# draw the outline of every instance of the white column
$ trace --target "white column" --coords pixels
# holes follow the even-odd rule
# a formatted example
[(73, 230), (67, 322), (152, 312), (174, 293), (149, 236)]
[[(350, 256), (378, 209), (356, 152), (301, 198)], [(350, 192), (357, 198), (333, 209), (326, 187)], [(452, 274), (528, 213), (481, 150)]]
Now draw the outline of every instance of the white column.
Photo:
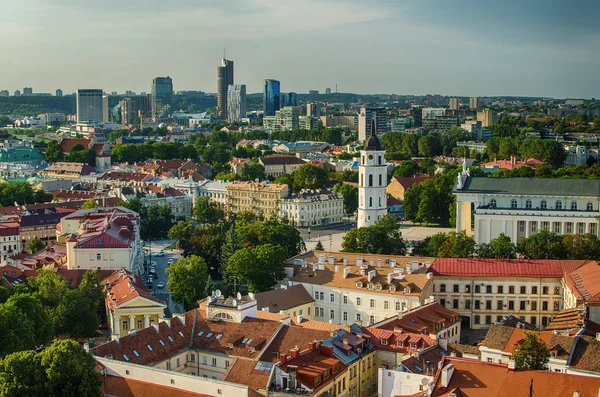
[(144, 316), (144, 328), (146, 328), (150, 326), (150, 315), (146, 314)]
[(130, 324), (129, 330), (130, 332), (135, 330), (135, 317), (134, 315), (130, 315), (129, 317), (130, 321), (129, 320)]
[(120, 337), (120, 330), (121, 326), (120, 321), (120, 316), (113, 315), (113, 328), (112, 332), (117, 338)]
[(458, 201), (457, 200), (456, 207), (456, 232), (460, 232), (461, 228), (461, 210), (462, 202)]

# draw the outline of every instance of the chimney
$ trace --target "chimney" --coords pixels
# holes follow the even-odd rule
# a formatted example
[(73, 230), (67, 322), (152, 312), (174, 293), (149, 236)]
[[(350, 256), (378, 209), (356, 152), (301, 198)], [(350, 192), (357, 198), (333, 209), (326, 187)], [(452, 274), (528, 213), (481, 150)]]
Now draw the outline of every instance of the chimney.
[(445, 388), (449, 386), (452, 376), (454, 372), (454, 368), (453, 364), (448, 365), (442, 369), (442, 375), (441, 386)]
[(334, 268), (334, 271), (337, 273), (339, 271), (339, 267), (337, 264)]
[(256, 300), (256, 295), (254, 293), (250, 293), (249, 291), (248, 296), (249, 296), (251, 300)]
[(348, 337), (344, 337), (343, 342), (344, 345), (348, 345), (349, 344), (349, 340)]
[(433, 273), (429, 272), (427, 274), (426, 272), (427, 278), (428, 279), (432, 279), (433, 277)]
[(343, 272), (343, 277), (345, 278), (349, 277), (348, 276), (351, 272), (351, 268), (349, 267), (344, 267)]
[(378, 259), (377, 261), (377, 265), (380, 269), (382, 266), (382, 259)]
[(316, 272), (319, 268), (319, 264), (317, 263), (313, 263), (312, 269), (313, 267), (313, 272)]
[(268, 312), (270, 311), (269, 307), (263, 307), (261, 310), (264, 312)]
[(324, 254), (320, 254), (318, 258), (318, 262), (321, 263), (325, 263), (326, 259), (326, 255)]
[(391, 260), (389, 261), (390, 267), (390, 268), (394, 268), (396, 265), (396, 260)]
[(304, 321), (304, 317), (303, 315), (299, 315), (298, 317), (297, 315), (297, 322), (298, 324), (302, 323), (303, 319)]
[(310, 351), (313, 352), (317, 351), (317, 343), (314, 341), (310, 342), (309, 342), (308, 346)]
[(448, 339), (446, 338), (439, 338), (438, 341), (438, 345), (445, 351), (449, 350), (448, 349)]
[(346, 266), (347, 266), (347, 257), (343, 257), (343, 265)]
[[(596, 335), (596, 340), (600, 341), (600, 332), (597, 332)], [(600, 397), (600, 391), (599, 393), (599, 397)]]
[(328, 259), (328, 263), (331, 265), (333, 265), (335, 260), (335, 257), (333, 256), (329, 256)]
[(387, 275), (387, 280), (388, 284), (390, 284), (394, 278), (394, 274), (393, 272), (388, 274)]
[(287, 290), (287, 285), (285, 284), (281, 284), (281, 289), (286, 290)]
[(363, 260), (362, 258), (357, 258), (356, 261), (356, 265), (358, 266), (362, 266)]
[(511, 358), (508, 363), (508, 370), (510, 371), (514, 371), (516, 368), (516, 364), (515, 360)]
[(281, 353), (279, 356), (279, 358), (280, 362), (285, 363), (287, 359), (287, 355), (285, 353)]
[(300, 350), (297, 345), (292, 349), (290, 349), (289, 354), (291, 357), (295, 359), (299, 357), (300, 353)]
[(370, 258), (369, 264), (371, 265), (369, 266), (374, 266), (374, 258)]
[(580, 397), (580, 391), (578, 390), (574, 390), (573, 395), (573, 397)]
[(372, 270), (368, 272), (368, 281), (371, 281), (376, 275), (378, 273), (374, 270)]

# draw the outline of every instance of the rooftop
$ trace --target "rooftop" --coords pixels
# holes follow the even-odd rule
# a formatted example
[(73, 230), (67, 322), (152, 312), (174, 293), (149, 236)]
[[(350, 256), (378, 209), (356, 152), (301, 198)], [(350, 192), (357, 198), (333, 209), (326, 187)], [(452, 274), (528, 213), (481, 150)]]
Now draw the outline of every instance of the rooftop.
[(565, 283), (577, 298), (579, 301), (589, 301), (595, 296), (600, 294), (600, 267), (597, 262), (593, 261), (582, 266), (575, 271), (565, 275)]
[(140, 277), (123, 269), (119, 269), (106, 278), (102, 279), (102, 284), (104, 284), (106, 296), (105, 295), (106, 306), (110, 309), (116, 308), (136, 298), (140, 297), (164, 305), (161, 301), (153, 297), (144, 285)]
[(436, 276), (481, 277), (512, 277), (549, 278), (562, 278), (564, 273), (573, 268), (577, 269), (590, 261), (586, 260), (575, 261), (553, 260), (511, 259), (456, 258), (437, 258), (431, 266), (430, 271)]
[(305, 161), (295, 156), (287, 155), (283, 155), (274, 154), (265, 156), (260, 159), (263, 165), (267, 166), (272, 165), (290, 165), (295, 164), (299, 165), (301, 164), (305, 164)]
[(256, 297), (258, 310), (263, 310), (265, 307), (270, 312), (278, 313), (279, 311), (283, 311), (314, 302), (313, 298), (302, 285), (297, 285), (293, 286), (284, 286), (275, 290), (267, 291), (256, 294)]
[(488, 195), (531, 195), (551, 197), (559, 196), (564, 198), (564, 192), (568, 192), (568, 196), (576, 196), (597, 198), (600, 194), (600, 180), (576, 179), (523, 178), (498, 178), (476, 177), (468, 177), (463, 190), (455, 190), (456, 193), (480, 193)]

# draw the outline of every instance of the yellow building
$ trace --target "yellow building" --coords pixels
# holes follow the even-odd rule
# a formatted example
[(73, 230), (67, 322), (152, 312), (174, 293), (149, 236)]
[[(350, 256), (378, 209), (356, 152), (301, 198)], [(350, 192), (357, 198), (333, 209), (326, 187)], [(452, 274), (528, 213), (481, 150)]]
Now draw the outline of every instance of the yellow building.
[(105, 286), (105, 302), (108, 326), (110, 327), (112, 339), (118, 339), (134, 331), (149, 327), (152, 324), (157, 323), (163, 318), (166, 305), (152, 296), (142, 283), (139, 277), (123, 269), (119, 269), (103, 280), (101, 281)]
[(226, 187), (228, 196), (227, 203), (227, 210), (229, 214), (233, 214), (246, 211), (265, 216), (277, 216), (281, 200), (289, 196), (289, 188), (287, 184), (274, 184), (259, 182), (244, 182), (240, 183), (235, 183)]
[(484, 127), (488, 127), (496, 123), (497, 121), (497, 113), (494, 111), (490, 109), (484, 109), (484, 110), (477, 112), (477, 120), (482, 122), (482, 126)]
[(281, 285), (278, 289), (267, 291), (256, 294), (257, 306), (259, 311), (277, 313), (293, 317), (300, 317), (310, 320), (314, 320), (314, 300), (302, 285), (289, 286), (285, 285)]

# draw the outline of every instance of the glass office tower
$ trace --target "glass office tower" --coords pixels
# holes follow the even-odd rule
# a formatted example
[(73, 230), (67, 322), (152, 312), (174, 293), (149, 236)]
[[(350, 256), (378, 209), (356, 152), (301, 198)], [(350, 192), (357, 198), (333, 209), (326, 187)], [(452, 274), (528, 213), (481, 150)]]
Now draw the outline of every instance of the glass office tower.
[(280, 82), (276, 80), (266, 79), (264, 87), (264, 116), (275, 116), (275, 112), (280, 109)]

